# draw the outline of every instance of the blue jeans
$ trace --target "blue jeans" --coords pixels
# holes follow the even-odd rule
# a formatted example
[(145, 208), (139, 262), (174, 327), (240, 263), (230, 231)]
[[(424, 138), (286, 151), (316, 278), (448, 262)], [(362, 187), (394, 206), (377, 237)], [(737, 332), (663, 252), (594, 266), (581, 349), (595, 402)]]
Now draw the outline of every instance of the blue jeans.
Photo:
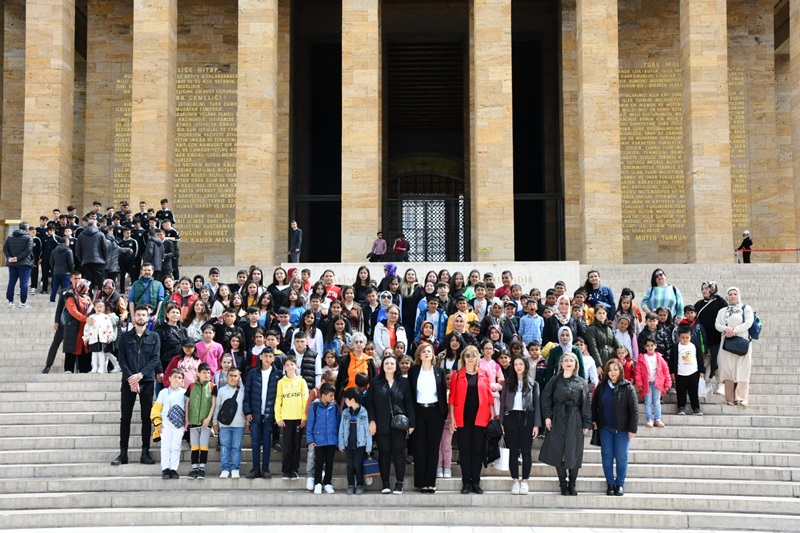
[[(269, 465), (272, 440), (272, 422), (269, 420), (265, 420), (259, 415), (254, 415), (252, 422), (250, 424), (251, 428), (252, 446), (252, 460), (254, 469), (259, 469), (263, 472), (269, 472)], [(262, 462), (261, 451), (262, 445), (264, 453)], [(255, 418), (258, 417), (258, 422)]]
[[(655, 382), (649, 382), (649, 392), (644, 396), (645, 412), (647, 421), (657, 420), (661, 420), (661, 391), (655, 387)], [(652, 412), (655, 408), (655, 413)]]
[(70, 281), (70, 274), (65, 274), (63, 275), (53, 276), (52, 287), (50, 298), (51, 303), (56, 301), (56, 295), (59, 291), (68, 289)]
[[(628, 463), (628, 454), (630, 438), (627, 432), (621, 432), (603, 426), (600, 430), (601, 451), (601, 455), (604, 474), (608, 485), (614, 485), (623, 486), (626, 478)], [(616, 461), (616, 479), (614, 475), (614, 461)]]
[(9, 278), (6, 295), (9, 302), (14, 302), (15, 289), (18, 279), (20, 283), (20, 299), (21, 303), (26, 303), (28, 294), (31, 271), (31, 266), (14, 266), (13, 264), (8, 266), (9, 270)]
[(228, 427), (220, 426), (219, 439), (221, 450), (221, 471), (227, 471), (240, 470), (242, 453), (242, 443), (245, 427)]

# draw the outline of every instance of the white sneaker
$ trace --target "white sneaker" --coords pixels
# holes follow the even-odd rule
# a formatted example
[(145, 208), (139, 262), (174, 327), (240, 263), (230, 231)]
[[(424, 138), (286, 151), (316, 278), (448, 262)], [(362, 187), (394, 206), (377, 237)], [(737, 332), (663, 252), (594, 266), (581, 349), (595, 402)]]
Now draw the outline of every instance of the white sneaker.
[(323, 489), (322, 484), (316, 484), (314, 487), (314, 494), (318, 495), (322, 494)]
[(239, 479), (240, 477), (240, 471), (238, 470), (232, 470), (231, 473), (231, 478), (234, 479)]
[(443, 468), (437, 468), (436, 477), (437, 478), (442, 478), (444, 477), (444, 473)]
[(25, 303), (21, 303), (19, 307), (22, 308), (26, 309), (32, 307), (29, 304)]
[(512, 495), (519, 495), (520, 493), (520, 483), (515, 481), (512, 485), (511, 492)]
[(725, 388), (724, 384), (719, 384), (716, 389), (715, 394), (720, 395), (725, 395)]
[(313, 491), (315, 488), (314, 479), (313, 477), (309, 477), (308, 479), (307, 477), (306, 489), (309, 491)]
[(36, 289), (31, 289), (31, 295), (35, 295), (36, 293)]
[(219, 477), (222, 479), (226, 479), (229, 478), (231, 472), (223, 470), (220, 475)]
[(326, 494), (334, 494), (334, 488), (329, 484), (328, 484), (323, 487), (323, 488)]
[(443, 477), (446, 478), (452, 478), (452, 472), (451, 468), (445, 468), (444, 470)]
[(121, 367), (117, 366), (116, 366), (109, 372), (112, 373), (120, 373), (121, 371)]
[(14, 302), (9, 302), (8, 304), (8, 308), (14, 308), (15, 306)]
[(65, 374), (71, 374), (74, 372), (70, 371), (65, 371)]
[(522, 495), (526, 495), (530, 492), (529, 491), (528, 483), (524, 481), (520, 483), (520, 487), (519, 494)]

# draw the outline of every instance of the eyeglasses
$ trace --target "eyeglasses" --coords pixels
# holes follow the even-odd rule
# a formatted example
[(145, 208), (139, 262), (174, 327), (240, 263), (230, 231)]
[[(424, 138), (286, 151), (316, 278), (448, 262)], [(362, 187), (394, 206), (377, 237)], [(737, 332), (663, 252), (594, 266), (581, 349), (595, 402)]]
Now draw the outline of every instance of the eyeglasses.
[(357, 340), (353, 341), (353, 344), (365, 344), (365, 341), (361, 340)]

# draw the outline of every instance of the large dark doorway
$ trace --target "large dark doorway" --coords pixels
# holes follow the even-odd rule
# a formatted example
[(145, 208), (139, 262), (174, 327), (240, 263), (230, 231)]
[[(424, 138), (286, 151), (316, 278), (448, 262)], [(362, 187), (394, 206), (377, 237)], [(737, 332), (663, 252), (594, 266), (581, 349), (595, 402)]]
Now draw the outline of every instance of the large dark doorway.
[(291, 64), (291, 139), (290, 214), (304, 231), (303, 259), (312, 262), (339, 262), (341, 257), (341, 143), (342, 127), (341, 100), (342, 49), (341, 38), (341, 2), (329, 0), (294, 0), (292, 9)]
[(402, 232), (410, 244), (409, 259), (413, 261), (461, 261), (469, 259), (469, 202), (465, 158), (469, 117), (466, 104), (468, 76), (469, 10), (467, 0), (423, 3), (405, 0), (384, 0), (382, 7), (384, 74), (384, 137), (387, 141), (384, 148), (383, 229), (389, 242)]
[(560, 2), (553, 0), (512, 0), (512, 45), (514, 168), (515, 260), (564, 260), (564, 197), (560, 166), (561, 120), (559, 90), (560, 52)]

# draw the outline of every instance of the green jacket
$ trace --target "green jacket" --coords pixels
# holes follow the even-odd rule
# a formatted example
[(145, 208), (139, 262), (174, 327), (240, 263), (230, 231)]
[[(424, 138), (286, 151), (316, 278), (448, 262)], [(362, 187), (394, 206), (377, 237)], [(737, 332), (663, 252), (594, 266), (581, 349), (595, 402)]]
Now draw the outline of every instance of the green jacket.
[(188, 391), (189, 399), (189, 405), (187, 413), (188, 422), (190, 426), (200, 426), (206, 418), (208, 418), (211, 412), (212, 400), (214, 389), (214, 384), (210, 381), (203, 386), (199, 381), (195, 381), (195, 383), (191, 384)]

